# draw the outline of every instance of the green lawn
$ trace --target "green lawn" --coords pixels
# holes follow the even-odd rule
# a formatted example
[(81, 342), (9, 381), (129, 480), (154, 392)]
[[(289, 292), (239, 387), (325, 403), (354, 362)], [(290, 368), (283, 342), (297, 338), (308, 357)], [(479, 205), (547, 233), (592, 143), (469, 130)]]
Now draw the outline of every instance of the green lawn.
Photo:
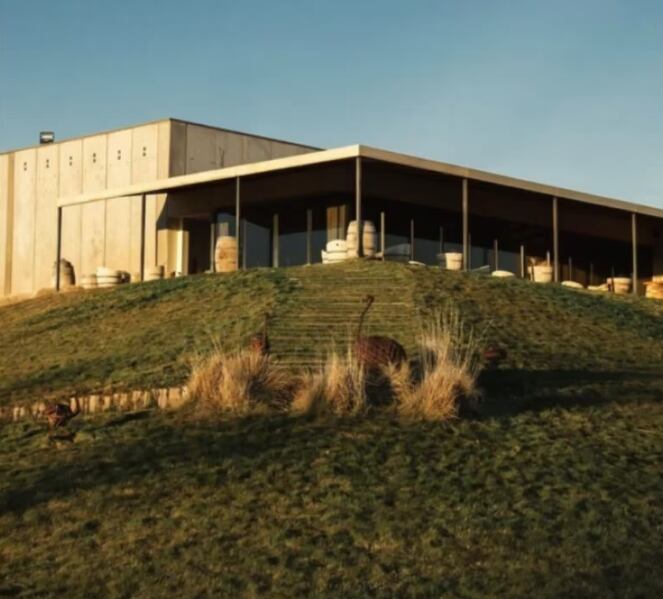
[(658, 598), (663, 596), (663, 327), (663, 303), (635, 298), (581, 293), (559, 287), (398, 265), (358, 263), (339, 267), (249, 271), (225, 276), (200, 276), (104, 291), (47, 297), (0, 308), (0, 403), (106, 387), (130, 389), (185, 381), (190, 356), (216, 343), (236, 348), (270, 315), (270, 335), (277, 358), (288, 365), (315, 363), (331, 344), (346, 340), (365, 293), (378, 297), (366, 329), (395, 336), (411, 350), (420, 323), (450, 301), (459, 306), (465, 320), (508, 353), (501, 366), (482, 375), (485, 399), (479, 416), (442, 424), (401, 421), (384, 409), (350, 420), (314, 420), (273, 415), (215, 422), (196, 421), (186, 408), (179, 412), (111, 413), (73, 420), (74, 443), (49, 444), (43, 423), (0, 424), (0, 597), (459, 597), (609, 597)]
[(313, 421), (276, 416), (203, 424), (172, 414), (106, 415), (79, 421), (76, 443), (57, 449), (48, 445), (42, 428), (29, 422), (0, 428), (0, 594), (28, 597), (464, 597), (663, 597), (663, 500), (663, 380), (591, 383), (567, 388), (531, 403), (487, 405), (484, 418), (443, 424), (401, 422), (379, 413), (348, 421)]

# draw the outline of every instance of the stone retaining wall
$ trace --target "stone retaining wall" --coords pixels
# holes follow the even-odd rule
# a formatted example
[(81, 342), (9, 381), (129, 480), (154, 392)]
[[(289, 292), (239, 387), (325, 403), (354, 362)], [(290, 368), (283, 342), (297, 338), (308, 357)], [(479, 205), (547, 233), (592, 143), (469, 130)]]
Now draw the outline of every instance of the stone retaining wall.
[[(77, 397), (82, 414), (89, 414), (108, 411), (127, 411), (151, 408), (166, 409), (174, 409), (179, 407), (188, 399), (187, 387), (172, 387), (147, 390), (137, 390), (129, 392), (106, 394), (94, 394)], [(38, 401), (32, 404), (13, 406), (0, 406), (0, 421), (19, 421), (25, 419), (38, 419), (43, 417), (46, 406), (54, 402)], [(75, 410), (76, 402), (76, 397), (71, 397), (69, 401), (71, 408)], [(67, 403), (65, 400), (57, 403)]]

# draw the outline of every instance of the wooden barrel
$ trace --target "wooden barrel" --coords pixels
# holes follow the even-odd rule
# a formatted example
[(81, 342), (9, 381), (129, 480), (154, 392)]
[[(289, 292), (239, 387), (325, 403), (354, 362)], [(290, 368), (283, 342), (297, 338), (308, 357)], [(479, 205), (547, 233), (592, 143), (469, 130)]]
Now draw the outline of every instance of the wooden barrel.
[[(65, 259), (61, 259), (59, 264), (60, 280), (60, 289), (71, 287), (75, 285), (74, 269), (72, 264)], [(52, 269), (52, 282), (53, 288), (56, 288), (58, 264), (55, 262)]]
[(93, 289), (97, 288), (98, 283), (96, 274), (88, 274), (82, 276), (80, 281), (81, 285), (84, 289)]
[(621, 295), (630, 293), (631, 287), (631, 279), (626, 277), (611, 277), (607, 279), (607, 283), (612, 289), (615, 294), (619, 294)]
[(163, 265), (159, 265), (155, 266), (151, 266), (146, 268), (144, 273), (145, 281), (150, 281), (163, 279), (164, 275), (165, 269)]
[(236, 238), (232, 236), (222, 236), (217, 239), (215, 250), (215, 266), (217, 272), (231, 272), (237, 270), (238, 247)]
[[(362, 226), (363, 232), (362, 236), (363, 248), (363, 254), (367, 257), (374, 257), (377, 252), (377, 234), (375, 226), (372, 221), (367, 220), (362, 222)], [(348, 257), (357, 257), (357, 242), (358, 238), (357, 233), (357, 221), (352, 220), (348, 225), (346, 238), (347, 244), (347, 251)]]
[(120, 284), (122, 280), (122, 273), (118, 270), (112, 269), (105, 267), (98, 267), (96, 271), (97, 283), (97, 287), (102, 288), (107, 288), (114, 287)]
[(531, 267), (532, 277), (533, 281), (539, 283), (551, 283), (553, 279), (553, 266), (546, 264), (536, 264)]
[(463, 254), (460, 252), (444, 252), (445, 264), (445, 268), (448, 270), (458, 271), (462, 270), (463, 264)]
[(496, 270), (491, 273), (491, 276), (501, 278), (511, 278), (515, 277), (515, 274), (509, 271), (501, 270)]
[(322, 259), (323, 263), (334, 263), (341, 262), (347, 259), (347, 244), (346, 240), (338, 239), (329, 241), (326, 245), (326, 249), (321, 252)]
[(646, 291), (645, 296), (651, 299), (663, 299), (663, 280), (659, 281), (646, 282), (644, 283)]

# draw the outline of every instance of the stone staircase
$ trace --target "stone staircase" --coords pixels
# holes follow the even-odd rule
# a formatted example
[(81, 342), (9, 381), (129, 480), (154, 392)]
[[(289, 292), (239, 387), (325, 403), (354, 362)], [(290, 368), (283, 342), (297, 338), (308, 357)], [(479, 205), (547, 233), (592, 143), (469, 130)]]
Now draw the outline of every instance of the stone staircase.
[(363, 300), (367, 294), (374, 295), (375, 301), (364, 322), (363, 334), (387, 335), (401, 342), (409, 354), (412, 349), (418, 316), (413, 301), (415, 287), (413, 275), (408, 267), (400, 264), (357, 261), (350, 265), (318, 265), (291, 269), (289, 275), (294, 289), (286, 304), (276, 306), (268, 331), (272, 352), (281, 364), (295, 368), (317, 367), (332, 348), (342, 354), (355, 336), (359, 316), (364, 306)]

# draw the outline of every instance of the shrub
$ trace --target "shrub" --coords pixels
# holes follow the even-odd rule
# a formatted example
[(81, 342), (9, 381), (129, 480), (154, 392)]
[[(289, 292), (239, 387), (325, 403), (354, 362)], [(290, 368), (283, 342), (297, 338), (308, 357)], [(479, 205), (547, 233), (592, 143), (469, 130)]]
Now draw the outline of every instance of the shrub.
[(291, 376), (272, 361), (269, 356), (246, 350), (228, 354), (217, 348), (211, 354), (197, 358), (194, 362), (188, 384), (190, 397), (197, 402), (198, 407), (205, 412), (217, 412), (243, 415), (270, 410), (285, 410), (292, 388)]
[(419, 357), (416, 369), (407, 364), (398, 367), (390, 366), (385, 369), (385, 374), (391, 385), (399, 413), (404, 416), (432, 420), (444, 420), (457, 417), (462, 402), (476, 400), (479, 395), (477, 381), (482, 365), (479, 349), (480, 341), (475, 335), (471, 328), (465, 326), (460, 317), (458, 310), (449, 308), (446, 312), (436, 315), (427, 328), (423, 330), (418, 339)]
[(324, 363), (318, 371), (309, 372), (302, 375), (292, 403), (292, 412), (299, 414), (325, 414), (337, 416), (352, 416), (364, 412), (367, 406), (365, 373), (363, 368), (357, 361), (351, 350), (348, 350), (344, 358), (335, 352), (331, 352)]

